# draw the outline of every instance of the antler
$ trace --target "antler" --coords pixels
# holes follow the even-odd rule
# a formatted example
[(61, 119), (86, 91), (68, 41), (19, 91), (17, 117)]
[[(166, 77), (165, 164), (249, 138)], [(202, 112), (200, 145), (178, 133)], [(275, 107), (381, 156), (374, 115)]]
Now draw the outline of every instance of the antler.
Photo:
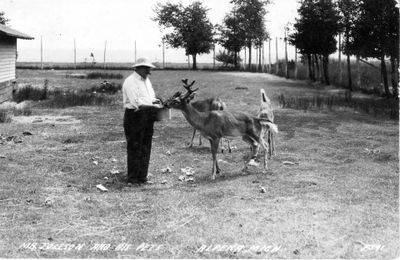
[(196, 81), (192, 81), (192, 83), (188, 84), (188, 79), (182, 79), (183, 84), (184, 83), (183, 87), (188, 91), (180, 98), (183, 100), (184, 100), (190, 97), (193, 98), (193, 94), (200, 88), (193, 89), (195, 90), (191, 89), (191, 87), (195, 82)]

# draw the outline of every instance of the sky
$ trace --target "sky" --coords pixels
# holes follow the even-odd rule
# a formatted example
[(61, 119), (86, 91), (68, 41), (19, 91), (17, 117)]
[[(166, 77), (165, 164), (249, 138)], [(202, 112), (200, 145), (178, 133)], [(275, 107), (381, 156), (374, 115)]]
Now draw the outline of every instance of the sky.
[[(105, 57), (107, 62), (134, 62), (135, 56), (135, 42), (136, 44), (136, 58), (147, 57), (153, 62), (162, 62), (162, 49), (161, 40), (162, 34), (157, 23), (151, 20), (155, 16), (154, 8), (158, 2), (166, 4), (167, 0), (30, 0), (0, 0), (0, 12), (4, 12), (6, 18), (10, 20), (8, 26), (36, 38), (32, 40), (18, 40), (18, 61), (40, 61), (41, 42), (43, 47), (43, 62), (74, 62), (74, 41), (76, 48), (76, 58), (77, 62), (91, 61), (90, 53), (93, 53), (97, 62), (104, 62), (104, 50), (106, 49)], [(289, 22), (294, 22), (297, 15), (298, 0), (273, 0), (273, 3), (267, 6), (266, 25), (267, 29), (274, 40), (271, 45), (271, 57), (273, 63), (275, 59), (275, 37), (283, 38), (283, 28)], [(222, 23), (223, 18), (232, 8), (229, 0), (202, 0), (203, 6), (209, 8), (208, 15), (213, 24)], [(165, 62), (187, 62), (184, 50), (165, 48)], [(197, 57), (198, 62), (212, 62), (212, 54), (203, 54)], [(284, 52), (283, 40), (279, 39), (278, 44), (279, 58), (283, 58)], [(187, 6), (195, 0), (170, 0), (171, 3), (181, 3)], [(294, 48), (289, 47), (288, 52), (290, 57), (294, 56)], [(268, 53), (268, 46), (265, 46), (265, 57)], [(217, 51), (223, 48), (217, 47)]]

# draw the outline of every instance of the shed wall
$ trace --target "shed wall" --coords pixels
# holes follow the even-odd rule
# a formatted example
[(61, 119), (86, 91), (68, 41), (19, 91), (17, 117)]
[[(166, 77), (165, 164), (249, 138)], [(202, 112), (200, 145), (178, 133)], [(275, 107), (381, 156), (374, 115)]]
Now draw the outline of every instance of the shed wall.
[(0, 103), (10, 99), (12, 92), (12, 86), (11, 82), (16, 79), (16, 59), (17, 39), (10, 37), (0, 37)]

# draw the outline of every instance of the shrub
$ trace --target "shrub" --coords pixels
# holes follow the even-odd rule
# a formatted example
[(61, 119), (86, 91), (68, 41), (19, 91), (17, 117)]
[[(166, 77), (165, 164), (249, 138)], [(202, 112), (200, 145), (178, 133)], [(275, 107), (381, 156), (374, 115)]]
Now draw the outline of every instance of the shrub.
[(123, 77), (123, 75), (121, 74), (108, 73), (100, 72), (92, 72), (87, 74), (87, 79), (122, 79)]
[(111, 82), (112, 83), (105, 81), (100, 84), (101, 85), (94, 86), (91, 88), (87, 90), (87, 92), (106, 93), (110, 94), (114, 94), (118, 92), (118, 91), (122, 89), (122, 85)]
[(18, 103), (23, 101), (26, 100), (31, 100), (36, 101), (43, 100), (47, 99), (48, 93), (48, 81), (46, 80), (43, 88), (37, 87), (33, 87), (32, 85), (28, 85), (21, 88), (16, 89), (13, 93), (13, 100)]
[(329, 110), (334, 110), (334, 108), (345, 107), (354, 109), (375, 116), (388, 116), (392, 119), (398, 119), (399, 115), (399, 101), (395, 98), (388, 99), (360, 98), (356, 98), (352, 97), (350, 92), (348, 92), (342, 96), (337, 95), (323, 96), (317, 94), (313, 96), (294, 96), (288, 97), (283, 94), (278, 95), (278, 100), (281, 107), (284, 108), (300, 109), (306, 111), (312, 109), (316, 109), (321, 110), (325, 108)]
[(48, 100), (44, 102), (42, 102), (42, 106), (53, 108), (62, 108), (74, 106), (80, 106), (101, 105), (109, 105), (114, 103), (114, 99), (104, 94), (100, 94), (83, 91), (68, 91), (54, 90), (51, 94)]
[(1, 109), (0, 110), (0, 123), (7, 123), (11, 122), (12, 115), (9, 110)]

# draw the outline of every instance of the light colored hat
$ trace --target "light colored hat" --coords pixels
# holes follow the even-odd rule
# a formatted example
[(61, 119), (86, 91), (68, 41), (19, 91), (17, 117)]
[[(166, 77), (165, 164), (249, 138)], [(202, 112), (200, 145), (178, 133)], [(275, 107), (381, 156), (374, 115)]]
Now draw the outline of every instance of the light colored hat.
[(147, 58), (139, 58), (138, 60), (137, 58), (137, 62), (132, 66), (134, 68), (142, 66), (153, 68), (157, 68), (154, 65), (149, 62)]

